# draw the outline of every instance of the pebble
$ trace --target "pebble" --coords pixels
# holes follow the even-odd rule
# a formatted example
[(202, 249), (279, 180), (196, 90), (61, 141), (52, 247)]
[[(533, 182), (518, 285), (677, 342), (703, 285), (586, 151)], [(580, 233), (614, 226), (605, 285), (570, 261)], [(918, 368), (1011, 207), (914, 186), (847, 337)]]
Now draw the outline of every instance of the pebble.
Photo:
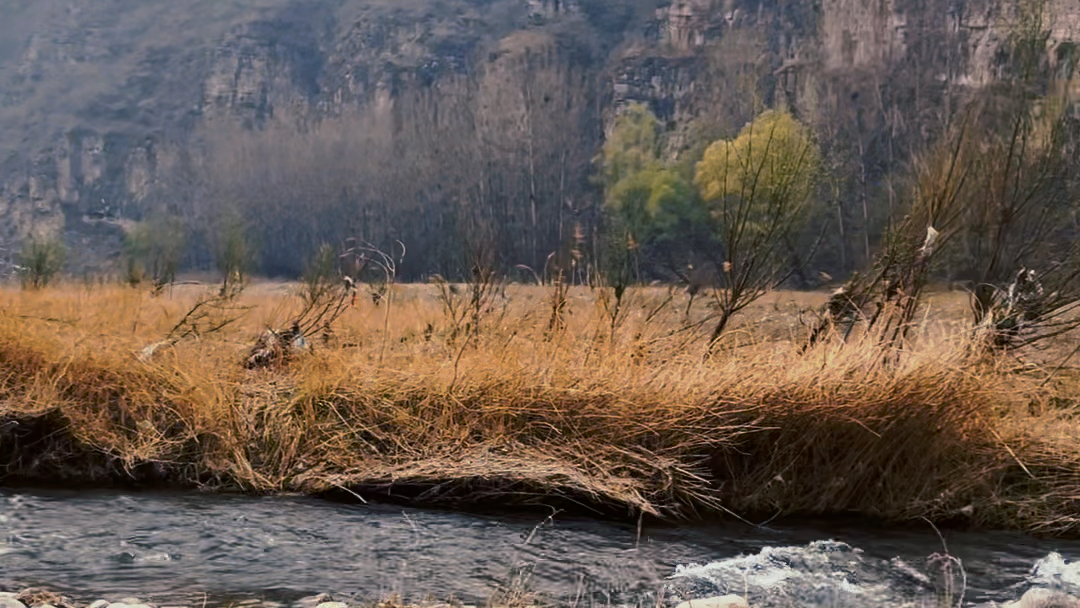
[(26, 608), (16, 597), (17, 594), (11, 593), (2, 593), (0, 596), (0, 608)]
[(747, 600), (740, 596), (734, 595), (726, 595), (690, 600), (679, 603), (676, 608), (749, 608)]
[(107, 600), (99, 599), (90, 604), (87, 608), (105, 608), (110, 604)]
[(331, 602), (324, 602), (317, 605), (316, 608), (350, 608), (347, 604), (343, 602), (329, 601)]

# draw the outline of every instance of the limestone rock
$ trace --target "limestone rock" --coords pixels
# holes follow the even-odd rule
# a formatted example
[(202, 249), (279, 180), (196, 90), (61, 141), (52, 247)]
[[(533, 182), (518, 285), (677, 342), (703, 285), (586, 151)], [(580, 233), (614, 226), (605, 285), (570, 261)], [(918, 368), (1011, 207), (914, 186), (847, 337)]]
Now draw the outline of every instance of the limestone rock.
[(328, 594), (323, 593), (318, 595), (301, 598), (292, 604), (298, 608), (315, 608), (322, 604), (332, 602), (333, 600), (332, 596)]
[(749, 608), (747, 600), (740, 596), (736, 595), (724, 595), (698, 599), (681, 602), (676, 608)]

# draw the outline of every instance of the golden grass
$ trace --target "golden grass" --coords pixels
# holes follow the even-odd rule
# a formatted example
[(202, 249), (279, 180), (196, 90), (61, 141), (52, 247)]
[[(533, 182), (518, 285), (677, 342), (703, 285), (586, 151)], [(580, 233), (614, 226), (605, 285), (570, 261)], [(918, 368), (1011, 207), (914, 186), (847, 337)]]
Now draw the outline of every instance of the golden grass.
[(612, 338), (604, 306), (586, 288), (571, 289), (562, 331), (549, 332), (549, 291), (512, 285), (484, 311), (478, 331), (454, 330), (432, 286), (395, 286), (389, 305), (362, 298), (337, 321), (332, 337), (310, 336), (314, 348), (282, 369), (247, 371), (241, 364), (255, 338), (267, 327), (286, 327), (300, 304), (286, 284), (252, 285), (237, 301), (247, 314), (224, 330), (159, 348), (148, 363), (136, 357), (143, 347), (162, 340), (204, 289), (186, 286), (156, 297), (141, 291), (113, 286), (0, 291), (0, 481), (100, 483), (126, 480), (262, 492), (356, 492), (362, 496), (403, 495), (416, 502), (489, 506), (568, 503), (676, 519), (725, 514), (749, 518), (796, 514), (860, 514), (889, 519), (969, 520), (976, 524), (1072, 535), (1080, 531), (1080, 436), (1064, 370), (1048, 383), (1039, 368), (1016, 369), (1015, 360), (971, 361), (959, 334), (961, 297), (945, 293), (932, 295), (918, 340), (883, 364), (883, 354), (869, 340), (830, 341), (802, 355), (800, 314), (825, 300), (822, 294), (772, 293), (741, 316), (718, 355), (703, 359), (708, 327), (693, 327), (710, 312), (699, 302), (684, 319), (686, 296), (678, 293), (668, 306), (665, 288), (636, 289)]

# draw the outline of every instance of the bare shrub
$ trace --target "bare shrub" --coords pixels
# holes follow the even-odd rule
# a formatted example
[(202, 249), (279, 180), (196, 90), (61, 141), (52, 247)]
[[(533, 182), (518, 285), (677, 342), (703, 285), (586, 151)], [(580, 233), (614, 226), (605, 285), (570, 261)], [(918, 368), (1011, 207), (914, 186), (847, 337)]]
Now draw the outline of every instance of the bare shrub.
[(710, 352), (728, 326), (732, 316), (784, 281), (793, 271), (789, 242), (796, 231), (802, 228), (809, 210), (820, 165), (820, 153), (808, 130), (784, 112), (767, 111), (744, 128), (734, 140), (714, 142), (697, 165), (696, 181), (711, 215), (716, 223), (719, 254), (716, 264), (722, 271), (724, 285), (713, 292), (718, 317), (710, 338)]

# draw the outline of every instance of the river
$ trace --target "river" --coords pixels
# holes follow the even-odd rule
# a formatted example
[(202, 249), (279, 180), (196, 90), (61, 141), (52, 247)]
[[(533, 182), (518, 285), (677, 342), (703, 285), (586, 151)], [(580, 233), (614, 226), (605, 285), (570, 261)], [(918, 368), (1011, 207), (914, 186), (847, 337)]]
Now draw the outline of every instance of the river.
[[(482, 604), (501, 588), (527, 589), (548, 602), (577, 606), (653, 606), (688, 598), (733, 593), (748, 596), (755, 607), (811, 606), (852, 607), (932, 605), (945, 587), (942, 538), (927, 524), (904, 529), (839, 523), (784, 523), (758, 527), (742, 524), (638, 527), (563, 515), (480, 515), (379, 505), (344, 504), (299, 497), (260, 497), (183, 493), (142, 493), (0, 490), (0, 587), (45, 586), (83, 600), (132, 596), (162, 604), (234, 605), (248, 599), (286, 607), (305, 596), (326, 591), (341, 599), (372, 600), (396, 593), (408, 599), (451, 598)], [(955, 589), (963, 591), (964, 605), (987, 606), (1016, 599), (1031, 587), (1049, 587), (1080, 594), (1080, 541), (1039, 540), (1020, 533), (944, 531), (950, 557)]]

